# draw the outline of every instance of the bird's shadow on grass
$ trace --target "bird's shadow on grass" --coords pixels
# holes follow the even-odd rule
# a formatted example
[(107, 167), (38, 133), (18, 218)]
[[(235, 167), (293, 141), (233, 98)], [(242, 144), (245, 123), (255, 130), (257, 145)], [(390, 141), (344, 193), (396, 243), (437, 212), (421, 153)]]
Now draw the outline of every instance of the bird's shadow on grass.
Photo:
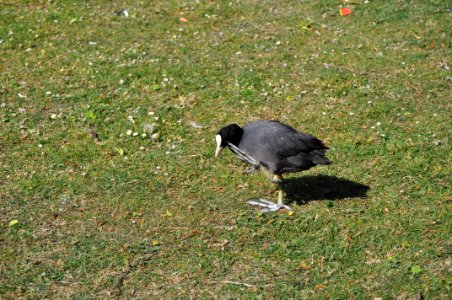
[(370, 187), (366, 185), (345, 179), (326, 175), (317, 175), (315, 176), (305, 176), (297, 178), (290, 178), (284, 180), (281, 187), (285, 193), (285, 197), (290, 203), (295, 202), (300, 204), (315, 200), (338, 200), (348, 198), (367, 198), (367, 193)]

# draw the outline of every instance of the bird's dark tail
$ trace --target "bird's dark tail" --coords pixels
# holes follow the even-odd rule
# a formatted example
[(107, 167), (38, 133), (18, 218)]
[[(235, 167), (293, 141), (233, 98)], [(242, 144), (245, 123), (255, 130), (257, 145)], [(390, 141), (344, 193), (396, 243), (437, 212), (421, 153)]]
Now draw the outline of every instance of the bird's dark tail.
[(332, 163), (326, 156), (325, 158), (325, 150), (321, 149), (323, 150), (315, 150), (311, 152), (312, 160), (313, 163), (317, 165), (328, 165)]

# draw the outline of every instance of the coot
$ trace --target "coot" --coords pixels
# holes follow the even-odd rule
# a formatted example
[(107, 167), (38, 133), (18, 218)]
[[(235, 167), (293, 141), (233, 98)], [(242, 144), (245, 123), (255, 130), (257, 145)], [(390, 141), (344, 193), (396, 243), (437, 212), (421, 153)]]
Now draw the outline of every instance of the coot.
[(224, 127), (219, 130), (216, 136), (216, 146), (215, 157), (218, 157), (223, 148), (227, 147), (237, 156), (242, 160), (252, 165), (254, 170), (261, 169), (270, 176), (272, 182), (276, 183), (278, 187), (278, 202), (274, 203), (264, 199), (257, 201), (250, 201), (247, 203), (263, 207), (262, 212), (275, 211), (282, 209), (291, 210), (288, 206), (283, 204), (283, 194), (281, 188), (282, 174), (302, 171), (307, 170), (317, 165), (327, 165), (332, 162), (325, 155), (328, 148), (322, 141), (306, 133), (300, 132), (289, 126), (278, 121), (266, 120), (262, 120), (249, 123), (242, 127), (235, 124), (231, 124)]

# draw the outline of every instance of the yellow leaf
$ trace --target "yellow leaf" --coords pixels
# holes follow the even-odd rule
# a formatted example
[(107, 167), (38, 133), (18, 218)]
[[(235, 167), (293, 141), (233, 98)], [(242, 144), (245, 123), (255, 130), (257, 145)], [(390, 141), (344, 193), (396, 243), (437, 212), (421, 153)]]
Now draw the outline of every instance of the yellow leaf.
[(124, 155), (124, 150), (120, 148), (115, 148), (115, 149), (121, 157), (122, 156)]
[(14, 225), (18, 224), (18, 220), (16, 219), (12, 220), (9, 222), (9, 227), (13, 227)]

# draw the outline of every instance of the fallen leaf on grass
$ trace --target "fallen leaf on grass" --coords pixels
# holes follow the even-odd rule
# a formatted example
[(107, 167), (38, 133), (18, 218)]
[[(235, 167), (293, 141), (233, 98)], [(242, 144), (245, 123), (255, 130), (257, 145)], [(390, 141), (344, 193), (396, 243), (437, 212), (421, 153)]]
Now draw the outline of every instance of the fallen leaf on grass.
[(224, 250), (224, 247), (229, 244), (229, 241), (225, 239), (225, 240), (215, 243), (210, 244), (209, 247), (218, 248), (222, 248), (220, 249)]
[(115, 148), (115, 149), (121, 157), (122, 156), (123, 156), (125, 152), (123, 149), (119, 148)]
[(418, 265), (413, 265), (410, 270), (411, 270), (412, 274), (417, 275), (415, 274), (419, 274), (422, 270), (422, 268)]
[(187, 239), (196, 235), (198, 232), (197, 230), (194, 230), (186, 234), (182, 237), (183, 240)]
[(340, 8), (340, 14), (341, 16), (345, 16), (350, 15), (352, 11), (351, 10), (350, 8)]
[(85, 117), (90, 120), (93, 121), (95, 121), (97, 117), (95, 113), (92, 111), (88, 111), (86, 112), (85, 113)]
[(9, 222), (9, 227), (13, 227), (14, 225), (18, 224), (18, 220), (16, 219), (12, 220)]

